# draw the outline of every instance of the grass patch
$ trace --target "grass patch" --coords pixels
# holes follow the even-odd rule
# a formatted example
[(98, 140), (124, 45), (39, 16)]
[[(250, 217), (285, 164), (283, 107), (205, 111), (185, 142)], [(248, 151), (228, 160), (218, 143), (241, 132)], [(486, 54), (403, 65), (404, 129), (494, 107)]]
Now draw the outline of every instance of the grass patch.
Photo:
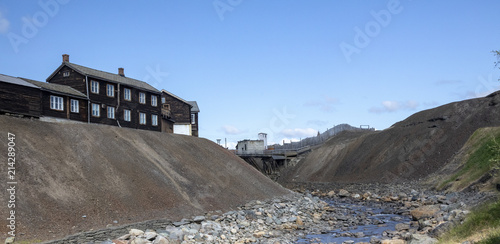
[(484, 232), (484, 230), (490, 229), (486, 234), (487, 237), (483, 239), (480, 243), (500, 243), (500, 201), (489, 203), (490, 204), (485, 204), (472, 211), (468, 216), (462, 225), (458, 225), (440, 238), (440, 243), (453, 243), (460, 242), (478, 233)]
[(470, 152), (466, 162), (460, 170), (449, 178), (442, 182), (438, 187), (438, 189), (442, 189), (452, 182), (453, 188), (460, 189), (469, 185), (494, 169), (500, 169), (500, 130), (492, 128), (487, 128), (485, 129), (481, 129), (475, 132), (467, 143), (472, 145), (469, 151)]

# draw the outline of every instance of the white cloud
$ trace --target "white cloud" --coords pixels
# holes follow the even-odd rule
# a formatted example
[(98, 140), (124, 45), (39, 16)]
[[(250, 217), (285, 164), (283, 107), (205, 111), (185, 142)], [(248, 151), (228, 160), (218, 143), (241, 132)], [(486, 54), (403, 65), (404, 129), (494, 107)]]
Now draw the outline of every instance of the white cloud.
[(9, 29), (10, 23), (8, 19), (6, 19), (3, 15), (1, 11), (0, 14), (0, 33), (7, 33)]
[(338, 103), (340, 101), (336, 98), (328, 96), (324, 96), (322, 99), (306, 101), (308, 102), (304, 103), (304, 106), (317, 107), (322, 111), (327, 112), (333, 112), (335, 109), (334, 105)]
[(225, 125), (221, 127), (224, 132), (225, 133), (229, 135), (237, 135), (242, 133), (245, 132), (233, 126), (229, 125)]
[(414, 110), (419, 106), (418, 102), (411, 100), (409, 100), (404, 102), (392, 101), (383, 101), (381, 107), (373, 107), (369, 109), (369, 112), (375, 113), (379, 113), (394, 112), (402, 110)]
[(285, 137), (290, 138), (305, 138), (309, 137), (316, 136), (318, 131), (311, 128), (304, 128), (306, 129), (300, 128), (297, 128), (293, 129), (285, 129), (279, 133), (281, 134)]

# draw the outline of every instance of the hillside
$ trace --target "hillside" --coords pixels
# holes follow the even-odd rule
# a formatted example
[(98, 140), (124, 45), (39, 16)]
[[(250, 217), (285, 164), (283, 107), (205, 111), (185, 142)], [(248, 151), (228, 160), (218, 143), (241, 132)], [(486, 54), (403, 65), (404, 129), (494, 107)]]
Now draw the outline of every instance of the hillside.
[(486, 97), (467, 100), (448, 104), (432, 109), (419, 112), (383, 131), (367, 132), (344, 132), (332, 138), (319, 148), (312, 152), (294, 168), (282, 173), (280, 181), (285, 184), (289, 182), (342, 182), (346, 183), (361, 182), (398, 182), (423, 178), (438, 170), (448, 163), (477, 129), (483, 127), (500, 126), (500, 92), (496, 92)]
[[(289, 192), (264, 176), (236, 156), (211, 141), (194, 137), (90, 124), (60, 124), (0, 116), (0, 140), (2, 144), (1, 162), (7, 162), (7, 153), (8, 133), (15, 133), (16, 167), (16, 230), (19, 240), (45, 240), (59, 238), (73, 233), (104, 228), (109, 224), (120, 225), (153, 219), (169, 218), (176, 221), (183, 217), (190, 217), (210, 210), (226, 210), (251, 200), (264, 199), (286, 194)], [(0, 196), (1, 216), (8, 216), (7, 204), (9, 196), (5, 190)], [(1, 168), (3, 190), (7, 188), (7, 167), (5, 163)], [(1, 224), (0, 231), (6, 238), (7, 229), (6, 224)]]

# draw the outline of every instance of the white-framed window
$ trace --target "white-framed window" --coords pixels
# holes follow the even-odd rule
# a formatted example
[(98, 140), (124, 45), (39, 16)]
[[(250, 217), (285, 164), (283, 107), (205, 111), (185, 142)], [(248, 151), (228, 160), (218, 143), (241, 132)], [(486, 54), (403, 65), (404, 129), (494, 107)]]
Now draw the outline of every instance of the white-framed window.
[(146, 123), (146, 113), (139, 113), (139, 123), (143, 125), (147, 124)]
[(146, 102), (146, 94), (141, 92), (139, 94), (139, 101), (141, 104), (145, 104)]
[(155, 107), (157, 106), (157, 96), (153, 95), (151, 95), (151, 105)]
[(131, 90), (128, 88), (124, 88), (124, 99), (130, 101), (131, 101)]
[(107, 109), (107, 117), (111, 119), (115, 119), (115, 107), (108, 106)]
[(110, 84), (107, 84), (107, 96), (112, 97), (114, 97), (114, 85)]
[(99, 92), (99, 82), (97, 81), (92, 80), (91, 83), (91, 92), (94, 93), (98, 94)]
[(79, 101), (74, 99), (71, 99), (71, 112), (75, 113), (79, 113)]
[(127, 109), (124, 109), (124, 120), (127, 121), (131, 121), (131, 111)]
[(62, 97), (54, 96), (51, 95), (50, 98), (50, 107), (51, 109), (63, 111), (64, 110), (63, 107), (63, 99)]
[(95, 117), (100, 117), (100, 104), (98, 104), (92, 103), (92, 116)]
[(151, 114), (151, 121), (153, 122), (151, 122), (153, 126), (158, 126), (158, 116), (153, 114), (152, 116)]
[(166, 103), (166, 98), (164, 97), (161, 98), (162, 104)]
[(70, 75), (70, 71), (64, 71), (63, 73), (63, 77), (69, 77)]
[(191, 124), (196, 124), (196, 115), (195, 114), (191, 114)]

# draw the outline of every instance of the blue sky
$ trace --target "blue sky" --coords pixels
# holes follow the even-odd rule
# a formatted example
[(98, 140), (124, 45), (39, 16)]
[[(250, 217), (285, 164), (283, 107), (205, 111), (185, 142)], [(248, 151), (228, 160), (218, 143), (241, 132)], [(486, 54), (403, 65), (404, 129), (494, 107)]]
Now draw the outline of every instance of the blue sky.
[(165, 89), (187, 100), (196, 100), (200, 107), (200, 136), (213, 140), (226, 138), (231, 148), (237, 140), (256, 139), (259, 132), (267, 132), (270, 143), (309, 137), (341, 123), (348, 123), (354, 126), (369, 125), (378, 129), (384, 129), (416, 112), (452, 102), (482, 96), (500, 89), (500, 71), (493, 66), (495, 59), (490, 51), (500, 49), (500, 1), (423, 1), (419, 0), (349, 1), (291, 1), (225, 0), (203, 1), (102, 1), (43, 0), (39, 1), (0, 1), (0, 73), (43, 81), (61, 64), (61, 54), (69, 53), (71, 62), (109, 72), (117, 72), (117, 67), (124, 67), (126, 76), (146, 81), (159, 89)]

